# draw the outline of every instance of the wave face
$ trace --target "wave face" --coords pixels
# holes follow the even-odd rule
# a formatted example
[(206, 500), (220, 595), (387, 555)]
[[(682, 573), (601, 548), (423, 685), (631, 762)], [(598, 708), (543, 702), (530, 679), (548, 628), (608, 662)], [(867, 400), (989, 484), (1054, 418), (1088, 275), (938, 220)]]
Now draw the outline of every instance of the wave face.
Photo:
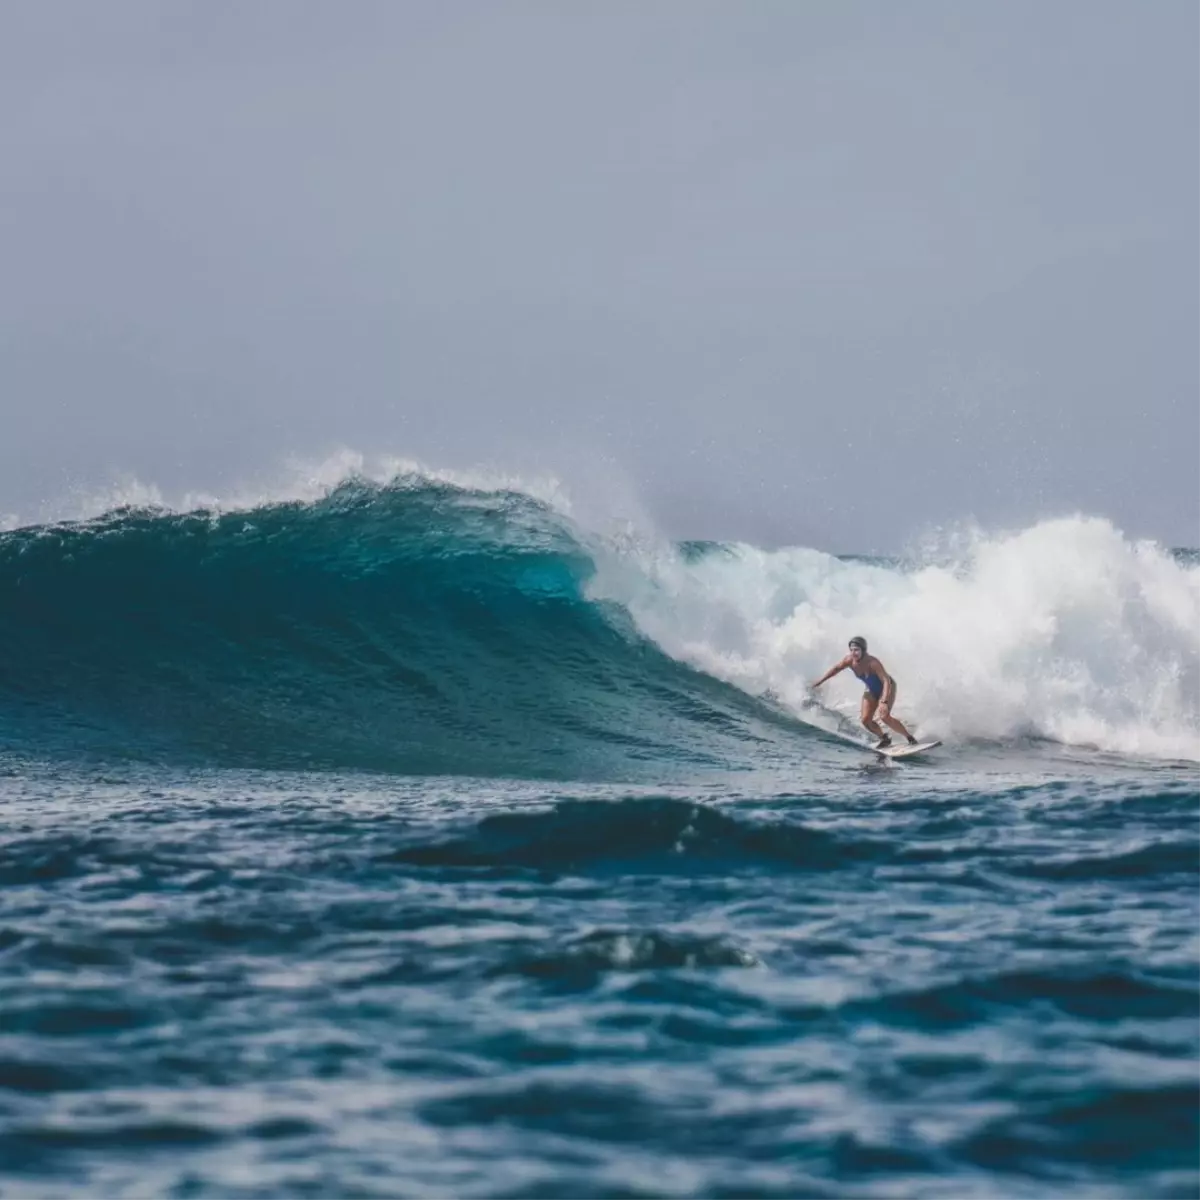
[[(1137, 755), (1200, 758), (1200, 568), (1193, 559), (1128, 541), (1103, 520), (1051, 521), (1007, 538), (977, 539), (930, 566), (842, 559), (811, 550), (762, 551), (748, 546), (665, 545), (590, 536), (551, 505), (514, 490), (478, 490), (407, 474), (382, 485), (350, 478), (318, 499), (261, 505), (237, 512), (122, 509), (91, 520), (0, 532), (0, 738), (46, 753), (95, 752), (148, 759), (268, 766), (315, 765), (486, 776), (605, 777), (677, 767), (751, 767), (777, 742), (796, 744), (795, 732), (750, 695), (770, 687), (794, 709), (852, 632), (865, 633), (900, 683), (900, 712), (933, 736), (1001, 740), (1026, 734)], [(826, 687), (830, 706), (852, 715), (859, 692), (843, 677)]]
[(273, 504), (233, 513), (121, 510), (90, 521), (22, 529), (0, 535), (0, 633), (7, 648), (0, 672), (0, 735), (48, 750), (77, 748), (139, 757), (268, 766), (329, 765), (428, 773), (588, 777), (642, 760), (710, 763), (739, 751), (749, 699), (669, 658), (642, 637), (619, 611), (583, 594), (594, 563), (556, 510), (517, 492), (482, 492), (408, 476), (383, 486), (360, 480), (345, 482), (317, 501)]

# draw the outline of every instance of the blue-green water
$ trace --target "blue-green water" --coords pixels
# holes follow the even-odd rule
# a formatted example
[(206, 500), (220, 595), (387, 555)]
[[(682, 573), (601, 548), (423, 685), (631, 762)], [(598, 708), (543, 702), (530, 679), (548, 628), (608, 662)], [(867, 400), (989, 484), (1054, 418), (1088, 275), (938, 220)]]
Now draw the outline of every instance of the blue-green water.
[[(404, 482), (386, 489), (349, 484), (323, 500), (221, 515), (121, 512), (95, 522), (0, 533), (0, 1192), (7, 1195), (348, 1196), (1187, 1196), (1199, 1192), (1198, 778), (1192, 755), (1196, 648), (1169, 623), (1190, 620), (1196, 562), (1113, 544), (1101, 530), (1068, 531), (1097, 554), (1126, 554), (1133, 584), (1105, 565), (1127, 623), (1091, 627), (1103, 661), (1077, 649), (1096, 601), (1028, 571), (1055, 628), (1035, 646), (998, 622), (1025, 620), (1011, 595), (999, 604), (982, 558), (933, 569), (776, 555), (764, 567), (746, 547), (609, 551), (529, 497)], [(1004, 695), (960, 658), (942, 695), (907, 663), (899, 630), (881, 643), (837, 595), (864, 591), (875, 608), (971, 586), (1016, 672), (1035, 651), (1060, 700), (1086, 674), (1070, 728), (1038, 721), (1042, 692), (1023, 693), (1024, 726), (1009, 723)], [(844, 641), (807, 646), (807, 629), (853, 618), (900, 677), (901, 714), (947, 743), (923, 761), (887, 763), (826, 733), (856, 710), (854, 693), (828, 691), (825, 709), (804, 710), (785, 684), (835, 660)], [(1156, 670), (1154, 688), (1139, 694), (1122, 637)], [(768, 570), (779, 576), (769, 597), (744, 595)], [(741, 571), (738, 585), (714, 596), (720, 572)], [(758, 699), (754, 683), (783, 690), (783, 702)]]

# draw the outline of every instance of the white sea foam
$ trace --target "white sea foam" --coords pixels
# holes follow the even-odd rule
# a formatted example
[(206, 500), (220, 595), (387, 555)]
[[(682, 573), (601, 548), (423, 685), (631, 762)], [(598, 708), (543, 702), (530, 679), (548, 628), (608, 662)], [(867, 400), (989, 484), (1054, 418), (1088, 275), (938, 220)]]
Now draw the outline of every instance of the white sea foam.
[[(899, 567), (844, 560), (810, 549), (763, 551), (743, 544), (690, 561), (671, 547), (626, 546), (621, 553), (603, 556), (593, 592), (626, 605), (641, 628), (670, 654), (754, 693), (770, 689), (796, 709), (806, 697), (806, 685), (842, 656), (848, 637), (861, 633), (898, 682), (897, 715), (927, 736), (1002, 739), (1028, 734), (1124, 754), (1200, 760), (1200, 567), (1182, 564), (1156, 544), (1128, 540), (1105, 519), (1076, 517), (1044, 521), (1017, 533), (964, 535), (954, 559)], [(845, 671), (822, 688), (822, 702), (855, 719), (863, 688)]]

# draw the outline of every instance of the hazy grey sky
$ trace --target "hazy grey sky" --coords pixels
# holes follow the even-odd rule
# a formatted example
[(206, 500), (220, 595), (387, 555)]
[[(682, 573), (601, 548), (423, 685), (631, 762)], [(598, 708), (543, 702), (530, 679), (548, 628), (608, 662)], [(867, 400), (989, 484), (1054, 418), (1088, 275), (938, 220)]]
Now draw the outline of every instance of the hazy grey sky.
[(612, 475), (671, 534), (801, 543), (839, 550), (894, 549), (929, 526), (971, 518), (1004, 526), (1071, 510), (1110, 516), (1131, 534), (1194, 546), (1200, 539), (1200, 21), (1195, 0), (1015, 2), (478, 2), (55, 3), (0, 6), (0, 511), (20, 512), (123, 472), (170, 490), (231, 488), (293, 455), (318, 456), (339, 446), (449, 465)]

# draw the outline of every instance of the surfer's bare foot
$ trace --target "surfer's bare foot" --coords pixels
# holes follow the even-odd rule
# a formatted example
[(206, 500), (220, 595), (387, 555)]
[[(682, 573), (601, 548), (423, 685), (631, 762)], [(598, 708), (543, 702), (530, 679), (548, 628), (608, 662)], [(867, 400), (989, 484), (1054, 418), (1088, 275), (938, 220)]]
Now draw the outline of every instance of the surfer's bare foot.
[(917, 745), (917, 739), (910, 734), (908, 737), (908, 745)]
[(875, 749), (883, 749), (891, 746), (892, 742), (891, 741), (890, 735), (884, 734), (876, 745)]

